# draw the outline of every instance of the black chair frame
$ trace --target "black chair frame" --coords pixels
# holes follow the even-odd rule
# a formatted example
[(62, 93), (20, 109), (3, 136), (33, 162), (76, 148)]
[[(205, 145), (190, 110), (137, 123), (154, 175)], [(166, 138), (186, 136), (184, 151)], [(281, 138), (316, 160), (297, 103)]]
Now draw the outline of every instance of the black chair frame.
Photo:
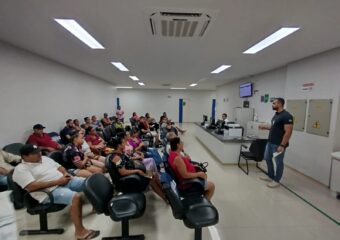
[(12, 179), (13, 171), (8, 174), (8, 180), (10, 189), (17, 194), (21, 195), (23, 202), (24, 206), (27, 208), (27, 212), (31, 215), (39, 215), (40, 228), (36, 230), (21, 230), (19, 233), (20, 236), (31, 235), (59, 234), (61, 234), (65, 231), (61, 228), (53, 229), (48, 229), (48, 223), (47, 214), (53, 212), (59, 211), (65, 208), (68, 205), (59, 204), (55, 204), (53, 196), (50, 191), (46, 190), (39, 190), (33, 192), (42, 192), (46, 194), (49, 199), (49, 203), (40, 203), (32, 197), (31, 197), (30, 193), (23, 189), (16, 183)]
[[(181, 199), (174, 191), (168, 183), (163, 183), (162, 186), (163, 189), (172, 209), (173, 216), (177, 219), (183, 220), (186, 227), (194, 229), (194, 240), (202, 240), (202, 228), (214, 225), (218, 223), (219, 219), (218, 211), (209, 201), (202, 197), (198, 196), (189, 198)], [(192, 213), (196, 211), (200, 211), (200, 217), (203, 219), (195, 219), (195, 214)], [(203, 214), (210, 210), (210, 214), (207, 217)]]
[[(247, 145), (241, 144), (240, 148), (240, 152), (238, 162), (238, 166), (245, 174), (249, 175), (249, 166), (248, 161), (251, 160), (256, 162), (255, 167), (264, 173), (266, 173), (263, 169), (259, 167), (258, 163), (262, 161), (263, 160), (265, 148), (267, 141), (266, 139), (255, 139), (251, 144), (249, 148), (248, 147)], [(246, 169), (243, 168), (241, 164), (241, 158), (245, 159), (246, 165)], [(249, 149), (250, 150), (248, 151), (242, 151), (245, 149)]]
[[(140, 193), (130, 193), (119, 195), (113, 196), (114, 189), (113, 186), (105, 176), (99, 173), (97, 173), (92, 175), (85, 180), (85, 185), (84, 192), (87, 197), (93, 206), (98, 215), (103, 213), (107, 216), (110, 216), (113, 221), (121, 221), (121, 229), (122, 235), (113, 237), (105, 237), (101, 239), (106, 240), (144, 240), (145, 238), (144, 234), (136, 235), (129, 235), (129, 219), (137, 218), (143, 215), (145, 210), (145, 198), (144, 194)], [(120, 204), (123, 206), (122, 215), (120, 216), (116, 215), (114, 210), (115, 206)], [(134, 199), (138, 198), (142, 200), (142, 206), (138, 205)], [(98, 189), (97, 185), (101, 185), (101, 189)], [(133, 209), (126, 209), (129, 205)]]

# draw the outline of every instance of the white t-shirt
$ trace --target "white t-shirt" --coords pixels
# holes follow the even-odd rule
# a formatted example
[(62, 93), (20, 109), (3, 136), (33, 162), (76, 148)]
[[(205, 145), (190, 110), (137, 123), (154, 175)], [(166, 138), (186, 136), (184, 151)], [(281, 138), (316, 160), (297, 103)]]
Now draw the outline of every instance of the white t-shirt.
[(90, 147), (86, 141), (84, 140), (82, 145), (81, 150), (83, 153), (87, 152), (91, 152)]
[[(40, 182), (46, 182), (56, 180), (62, 177), (63, 175), (58, 169), (61, 165), (46, 156), (42, 156), (42, 161), (38, 163), (31, 163), (23, 161), (17, 166), (15, 168), (13, 175), (13, 180), (23, 188), (25, 188), (29, 184), (35, 181)], [(44, 192), (35, 192), (30, 195), (41, 203), (47, 196)], [(46, 189), (50, 191), (54, 190), (58, 186), (54, 186)]]
[(225, 124), (226, 126), (229, 121), (227, 118), (224, 120)]

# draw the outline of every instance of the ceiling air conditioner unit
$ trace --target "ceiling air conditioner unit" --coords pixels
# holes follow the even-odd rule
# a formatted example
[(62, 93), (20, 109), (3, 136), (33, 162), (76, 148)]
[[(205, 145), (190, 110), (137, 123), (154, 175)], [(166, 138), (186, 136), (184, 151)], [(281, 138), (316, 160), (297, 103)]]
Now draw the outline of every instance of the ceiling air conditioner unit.
[(152, 34), (156, 36), (167, 37), (202, 37), (205, 33), (211, 20), (211, 18), (208, 14), (200, 13), (171, 12), (166, 12), (162, 11), (163, 12), (156, 12), (151, 14), (149, 18), (151, 29)]

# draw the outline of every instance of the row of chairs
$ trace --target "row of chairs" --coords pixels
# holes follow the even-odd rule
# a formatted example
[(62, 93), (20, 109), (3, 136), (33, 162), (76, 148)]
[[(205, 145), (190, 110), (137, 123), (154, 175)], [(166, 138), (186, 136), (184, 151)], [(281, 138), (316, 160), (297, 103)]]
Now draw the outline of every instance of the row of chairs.
[(198, 178), (190, 179), (180, 182), (185, 190), (181, 190), (176, 187), (179, 183), (175, 173), (168, 162), (168, 155), (164, 151), (163, 158), (163, 165), (166, 172), (161, 172), (161, 181), (162, 187), (171, 207), (174, 218), (183, 221), (185, 226), (195, 230), (194, 239), (197, 240), (202, 240), (202, 228), (205, 227), (212, 226), (218, 223), (219, 219), (218, 211), (214, 205), (203, 196), (205, 190), (204, 187), (204, 179)]
[[(106, 164), (108, 169), (114, 185), (102, 174), (95, 174), (86, 179), (84, 192), (98, 214), (103, 213), (110, 216), (114, 221), (122, 221), (122, 237), (109, 239), (144, 239), (142, 234), (137, 237), (139, 238), (130, 238), (129, 233), (129, 219), (136, 218), (143, 215), (145, 208), (145, 197), (142, 192), (146, 190), (150, 179), (134, 174), (119, 179), (114, 175), (118, 171), (107, 157)], [(13, 191), (14, 199), (18, 204), (22, 204), (30, 215), (39, 215), (40, 228), (36, 230), (24, 230), (20, 231), (19, 235), (56, 234), (62, 234), (65, 230), (61, 228), (53, 229), (49, 229), (48, 226), (47, 214), (50, 213), (59, 211), (65, 208), (66, 205), (54, 203), (53, 195), (47, 190), (39, 190), (47, 194), (49, 198), (49, 203), (40, 203), (33, 198), (31, 196), (26, 190), (21, 188), (18, 184), (14, 182), (12, 176), (14, 171), (11, 171), (8, 176), (9, 187)], [(61, 152), (55, 151), (48, 156), (58, 162), (61, 160)], [(114, 196), (114, 192), (123, 192), (123, 194)]]
[[(143, 193), (146, 189), (149, 183), (150, 179), (136, 174), (118, 178), (118, 171), (108, 155), (106, 159), (106, 166), (109, 171), (112, 183), (103, 174), (95, 174), (86, 179), (84, 192), (98, 214), (104, 214), (110, 216), (113, 221), (122, 221), (122, 236), (109, 239), (144, 239), (144, 235), (129, 236), (129, 220), (135, 218), (141, 217), (144, 213), (145, 209), (145, 197)], [(188, 180), (186, 184), (190, 185), (191, 191), (181, 191), (177, 188), (170, 187), (176, 181), (176, 177), (170, 167), (165, 156), (164, 161), (164, 165), (166, 172), (161, 173), (161, 179), (163, 190), (172, 208), (173, 216), (177, 219), (182, 219), (186, 227), (195, 229), (195, 240), (200, 240), (202, 237), (202, 227), (210, 226), (218, 223), (218, 211), (210, 202), (203, 197), (204, 188), (203, 183), (200, 179), (196, 179)], [(23, 189), (12, 180), (12, 171), (9, 175), (9, 181), (10, 189), (13, 190), (14, 198), (17, 203), (26, 207), (27, 211), (30, 215), (39, 215), (40, 228), (36, 230), (24, 230), (20, 231), (19, 235), (44, 234), (61, 234), (65, 231), (61, 228), (55, 229), (48, 229), (47, 214), (65, 209), (66, 205), (54, 204), (53, 196), (49, 191), (44, 190), (51, 202), (42, 204), (36, 201), (28, 192)], [(56, 151), (49, 154), (49, 157), (68, 169), (63, 159), (63, 155), (60, 151)], [(24, 144), (16, 143), (7, 146), (3, 149), (15, 154), (19, 154), (19, 149)], [(117, 195), (119, 192), (124, 194)]]

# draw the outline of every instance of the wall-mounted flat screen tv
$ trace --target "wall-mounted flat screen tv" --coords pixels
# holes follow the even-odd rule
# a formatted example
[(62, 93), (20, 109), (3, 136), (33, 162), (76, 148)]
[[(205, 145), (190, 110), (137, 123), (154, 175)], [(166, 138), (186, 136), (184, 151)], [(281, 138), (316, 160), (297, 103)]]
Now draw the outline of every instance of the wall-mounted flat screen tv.
[(239, 88), (239, 94), (241, 98), (250, 97), (253, 95), (253, 83), (243, 83), (245, 84), (241, 84)]

